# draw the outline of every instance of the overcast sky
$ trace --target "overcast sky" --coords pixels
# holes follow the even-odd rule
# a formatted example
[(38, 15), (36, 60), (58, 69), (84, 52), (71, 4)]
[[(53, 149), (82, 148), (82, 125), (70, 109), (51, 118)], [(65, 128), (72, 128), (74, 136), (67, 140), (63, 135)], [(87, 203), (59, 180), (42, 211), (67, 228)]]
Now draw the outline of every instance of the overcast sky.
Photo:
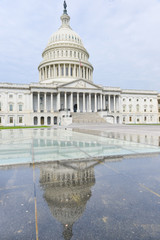
[[(68, 12), (71, 18), (71, 28), (79, 34), (86, 48), (90, 54), (90, 61), (94, 68), (94, 83), (109, 86), (119, 87), (125, 89), (137, 89), (156, 90), (160, 92), (160, 0), (71, 0), (67, 0)], [(0, 82), (23, 83), (37, 82), (39, 76), (37, 68), (42, 59), (42, 52), (46, 46), (50, 37), (61, 25), (60, 17), (63, 11), (63, 0), (1, 0), (0, 7)]]

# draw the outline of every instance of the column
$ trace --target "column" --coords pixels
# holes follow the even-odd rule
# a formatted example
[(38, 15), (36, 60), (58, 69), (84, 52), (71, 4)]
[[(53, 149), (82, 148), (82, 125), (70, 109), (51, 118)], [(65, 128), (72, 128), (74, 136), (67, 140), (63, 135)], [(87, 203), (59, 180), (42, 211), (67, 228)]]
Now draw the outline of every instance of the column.
[(118, 100), (119, 104), (119, 112), (121, 112), (121, 103), (120, 94), (119, 96), (119, 102)]
[(108, 95), (108, 106), (109, 114), (111, 112), (110, 103), (110, 97), (112, 96)]
[(85, 105), (85, 93), (83, 93), (83, 112), (86, 112)]
[(115, 114), (116, 110), (116, 101), (115, 103), (116, 97), (115, 99), (116, 96), (114, 94), (114, 110), (113, 110)]
[(53, 109), (53, 93), (51, 93), (51, 108), (50, 110), (52, 113)]
[(64, 63), (64, 77), (66, 77), (66, 65)]
[(91, 112), (91, 93), (89, 93), (89, 112)]
[(31, 111), (32, 113), (34, 109), (33, 108), (33, 92), (31, 92)]
[(48, 74), (48, 78), (52, 77), (51, 76), (51, 66), (49, 64), (49, 67), (48, 72), (49, 70)]
[(67, 93), (65, 91), (64, 96), (64, 109), (67, 110)]
[(97, 94), (95, 92), (95, 108), (94, 112), (97, 112)]
[(83, 79), (85, 79), (85, 67), (83, 65)]
[(40, 112), (40, 92), (38, 92), (37, 97), (38, 98), (37, 101), (38, 106), (37, 107), (38, 112)]
[(53, 67), (54, 69), (54, 75), (53, 75), (55, 79), (56, 75), (56, 68), (55, 63)]
[(45, 67), (45, 79), (47, 79), (47, 67)]
[(60, 93), (61, 92), (57, 93), (57, 111), (61, 110), (60, 109)]
[(76, 75), (76, 65), (74, 63), (73, 72), (73, 76), (75, 79)]
[(60, 77), (61, 76), (60, 71), (60, 64), (58, 64), (58, 76)]
[(73, 112), (73, 92), (71, 92), (70, 105), (70, 111)]
[(44, 112), (47, 112), (47, 93), (44, 93)]
[(90, 79), (90, 68), (89, 70), (89, 81)]
[(86, 68), (86, 75), (88, 81), (88, 68)]
[(77, 93), (77, 112), (80, 112), (79, 105), (79, 93)]
[(105, 95), (103, 95), (103, 110), (107, 109), (106, 108)]
[(45, 71), (44, 66), (42, 70), (43, 72), (43, 81), (45, 78)]
[(71, 74), (71, 64), (69, 64), (68, 75), (70, 78)]
[(41, 69), (39, 69), (39, 79), (41, 82)]
[(102, 112), (102, 94), (100, 94), (100, 109)]

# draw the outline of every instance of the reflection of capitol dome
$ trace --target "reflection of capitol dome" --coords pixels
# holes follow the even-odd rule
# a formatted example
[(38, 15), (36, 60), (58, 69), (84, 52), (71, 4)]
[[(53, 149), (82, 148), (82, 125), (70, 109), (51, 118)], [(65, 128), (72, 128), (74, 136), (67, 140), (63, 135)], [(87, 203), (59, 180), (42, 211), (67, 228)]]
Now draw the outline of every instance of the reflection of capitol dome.
[(52, 214), (57, 220), (63, 224), (64, 230), (63, 234), (65, 239), (71, 239), (72, 235), (72, 227), (75, 222), (81, 217), (85, 209), (87, 202), (91, 196), (91, 187), (95, 184), (94, 167), (95, 162), (76, 162), (68, 163), (68, 162), (64, 164), (62, 163), (55, 163), (45, 166), (41, 168), (40, 177), (40, 182), (44, 190), (44, 197), (47, 202), (49, 207)]
[(41, 83), (49, 84), (50, 83), (57, 84), (69, 82), (78, 79), (84, 79), (92, 82), (93, 66), (89, 63), (88, 58), (89, 60), (89, 55), (87, 51), (84, 47), (81, 39), (77, 33), (73, 31), (70, 25), (70, 18), (68, 14), (67, 15), (67, 10), (64, 10), (63, 14), (61, 17), (62, 24), (58, 31), (53, 34), (50, 38), (47, 46), (43, 52), (42, 56), (43, 60), (39, 66), (40, 80)]

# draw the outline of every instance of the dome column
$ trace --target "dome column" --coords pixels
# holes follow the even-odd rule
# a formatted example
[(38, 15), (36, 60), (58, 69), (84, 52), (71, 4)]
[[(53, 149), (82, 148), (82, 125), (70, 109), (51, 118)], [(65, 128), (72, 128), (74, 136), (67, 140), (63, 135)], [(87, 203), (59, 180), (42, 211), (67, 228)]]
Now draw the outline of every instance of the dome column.
[(52, 77), (51, 76), (51, 66), (49, 64), (48, 74), (48, 78)]
[(66, 64), (64, 64), (64, 77), (66, 77)]
[(60, 68), (60, 64), (58, 64), (58, 77), (62, 76), (61, 75)]
[(53, 75), (55, 79), (56, 76), (56, 68), (54, 63), (53, 68), (54, 68), (54, 72)]

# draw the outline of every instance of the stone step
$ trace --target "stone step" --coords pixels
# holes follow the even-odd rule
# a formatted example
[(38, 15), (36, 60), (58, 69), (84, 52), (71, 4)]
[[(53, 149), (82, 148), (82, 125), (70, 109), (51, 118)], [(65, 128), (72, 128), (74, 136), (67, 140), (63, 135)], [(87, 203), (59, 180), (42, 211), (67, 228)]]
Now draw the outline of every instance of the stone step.
[(98, 115), (98, 113), (72, 113), (72, 122), (75, 123), (106, 123), (106, 122), (103, 118)]

